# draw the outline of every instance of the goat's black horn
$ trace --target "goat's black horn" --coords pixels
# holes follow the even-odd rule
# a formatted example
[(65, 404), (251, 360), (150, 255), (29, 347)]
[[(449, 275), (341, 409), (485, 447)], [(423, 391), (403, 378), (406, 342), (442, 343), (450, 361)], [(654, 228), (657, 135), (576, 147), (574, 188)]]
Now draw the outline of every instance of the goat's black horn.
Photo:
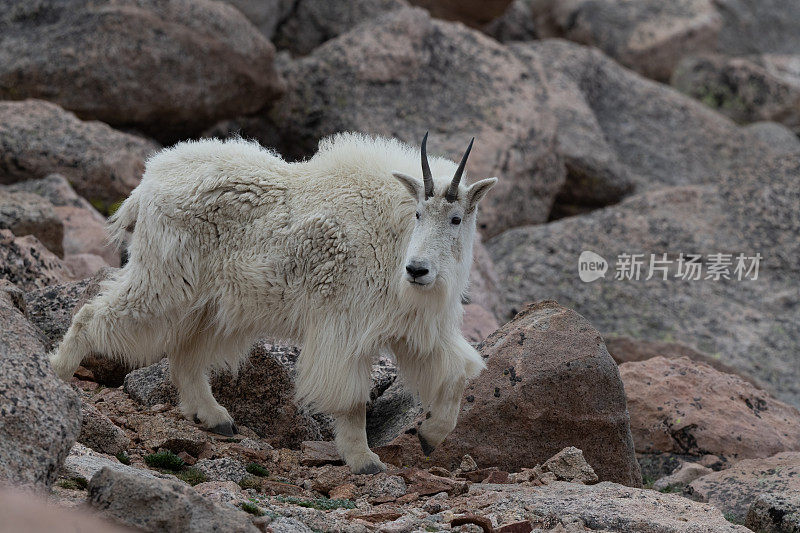
[(459, 184), (465, 168), (467, 160), (474, 142), (474, 136), (470, 142), (468, 147), (465, 152), (460, 163), (448, 188), (445, 198), (448, 202), (454, 202), (457, 198)]
[(427, 156), (426, 144), (427, 144), (428, 133), (427, 131), (423, 138), (421, 148), (421, 158), (422, 170), (425, 194), (425, 199), (431, 198), (434, 194), (434, 188), (432, 175)]

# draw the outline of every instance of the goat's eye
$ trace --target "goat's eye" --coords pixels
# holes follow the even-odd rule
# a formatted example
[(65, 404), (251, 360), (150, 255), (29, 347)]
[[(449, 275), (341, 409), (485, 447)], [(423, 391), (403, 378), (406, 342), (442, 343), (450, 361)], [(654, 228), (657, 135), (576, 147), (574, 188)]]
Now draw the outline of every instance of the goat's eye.
[(420, 214), (419, 211), (417, 211), (415, 217), (416, 215), (416, 219), (419, 219), (420, 218)]
[(454, 225), (457, 225), (461, 223), (461, 218), (457, 216), (455, 216), (451, 219), (451, 223)]

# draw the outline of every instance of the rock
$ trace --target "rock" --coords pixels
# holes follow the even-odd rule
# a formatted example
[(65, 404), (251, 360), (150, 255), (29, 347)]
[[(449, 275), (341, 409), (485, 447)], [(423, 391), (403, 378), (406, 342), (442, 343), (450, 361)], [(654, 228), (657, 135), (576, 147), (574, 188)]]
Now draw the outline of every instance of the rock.
[(724, 117), (712, 112), (705, 106), (669, 88), (641, 77), (623, 68), (598, 51), (559, 40), (548, 39), (509, 45), (521, 60), (543, 64), (549, 96), (547, 105), (558, 118), (558, 151), (564, 158), (568, 172), (567, 180), (556, 200), (555, 208), (588, 209), (615, 203), (635, 190), (640, 191), (671, 185), (716, 184), (721, 175), (737, 171), (740, 164), (756, 162), (763, 157), (764, 148)]
[(706, 531), (747, 533), (748, 529), (729, 523), (720, 511), (711, 505), (694, 502), (676, 494), (664, 494), (651, 490), (632, 488), (609, 482), (587, 485), (557, 481), (552, 481), (543, 487), (530, 487), (516, 484), (490, 485), (472, 484), (468, 494), (450, 499), (451, 509), (480, 509), (481, 514), (496, 517), (498, 523), (516, 522), (523, 518), (530, 519), (535, 529), (553, 531), (623, 531), (627, 533), (651, 533), (655, 531), (666, 533), (678, 533)]
[(342, 464), (342, 460), (334, 442), (322, 441), (304, 441), (301, 446), (301, 450), (302, 454), (300, 460), (301, 464), (311, 466), (318, 466), (326, 464)]
[(774, 152), (780, 155), (794, 155), (800, 153), (800, 138), (787, 128), (781, 124), (774, 122), (755, 122), (744, 127), (743, 130), (759, 139), (762, 143), (770, 148)]
[(542, 466), (543, 471), (552, 473), (558, 480), (576, 483), (592, 483), (597, 482), (598, 477), (591, 466), (586, 462), (582, 451), (574, 447), (567, 447), (546, 461)]
[(780, 122), (800, 135), (800, 74), (796, 66), (800, 61), (800, 55), (788, 56), (776, 56), (770, 55), (739, 57), (730, 57), (719, 54), (687, 57), (678, 65), (671, 79), (671, 85), (738, 122), (773, 121)]
[(127, 416), (127, 427), (135, 432), (137, 438), (143, 447), (154, 452), (162, 449), (171, 451), (176, 454), (184, 451), (197, 458), (205, 448), (210, 439), (207, 433), (197, 427), (192, 423), (183, 419), (177, 420), (171, 417), (149, 414), (131, 414)]
[(232, 5), (245, 15), (250, 22), (269, 40), (271, 41), (280, 22), (290, 15), (295, 4), (295, 0), (224, 0), (228, 3)]
[(483, 31), (497, 40), (504, 43), (515, 41), (525, 41), (539, 38), (538, 30), (532, 12), (532, 0), (514, 0), (502, 15), (485, 25), (482, 29)]
[(1, 488), (0, 493), (0, 516), (4, 517), (0, 530), (5, 533), (26, 532), (36, 533), (52, 531), (79, 531), (83, 533), (129, 533), (129, 529), (124, 529), (81, 510), (73, 509), (66, 509), (62, 506), (53, 505), (43, 498), (12, 488)]
[(76, 279), (84, 279), (93, 277), (100, 271), (105, 268), (109, 267), (109, 263), (100, 256), (92, 254), (72, 254), (65, 257), (63, 261), (73, 274)]
[(244, 532), (259, 531), (251, 522), (246, 513), (225, 507), (201, 496), (187, 484), (174, 480), (142, 477), (129, 472), (115, 471), (105, 467), (90, 480), (88, 501), (89, 505), (106, 516), (121, 524), (147, 532), (174, 531), (196, 532), (219, 531)]
[(118, 454), (126, 450), (130, 444), (130, 440), (126, 433), (106, 416), (99, 411), (91, 404), (82, 401), (81, 408), (82, 423), (78, 441), (96, 451), (112, 455)]
[(63, 247), (64, 225), (54, 212), (52, 203), (32, 193), (7, 191), (6, 187), (0, 187), (0, 229), (8, 229), (17, 236), (33, 235), (50, 251), (63, 259), (64, 251)]
[[(673, 187), (643, 192), (611, 207), (544, 225), (513, 229), (487, 242), (510, 310), (521, 309), (526, 302), (541, 298), (552, 298), (586, 316), (603, 334), (685, 344), (710, 355), (765, 385), (773, 396), (797, 406), (800, 402), (800, 369), (795, 360), (800, 347), (800, 325), (792, 318), (800, 308), (800, 292), (797, 287), (800, 221), (795, 215), (800, 205), (800, 192), (795, 186), (800, 176), (800, 164), (797, 157), (779, 156), (760, 148), (734, 168), (715, 175), (716, 185)], [(607, 263), (605, 277), (592, 282), (582, 282), (575, 268), (583, 251), (598, 253)], [(706, 278), (713, 254), (731, 254), (716, 257), (721, 271), (731, 279), (687, 279), (688, 255), (697, 253), (705, 264), (699, 274)], [(652, 279), (647, 281), (650, 259), (661, 260), (665, 252), (671, 269), (666, 272), (654, 270)], [(633, 280), (632, 255), (642, 253), (639, 281)], [(758, 277), (744, 274), (760, 254)], [(741, 146), (759, 147), (761, 143), (751, 140)], [(719, 144), (730, 141), (721, 130)], [(739, 133), (729, 125), (728, 132), (735, 137)], [(684, 108), (694, 109), (692, 102), (684, 102)], [(740, 259), (745, 268), (735, 272)], [(630, 128), (634, 119), (622, 119)]]
[(24, 290), (32, 290), (67, 281), (72, 279), (73, 274), (61, 260), (38, 241), (36, 237), (29, 235), (22, 237), (16, 237), (9, 229), (0, 229), (0, 276), (13, 283)]
[(4, 12), (0, 21), (0, 99), (40, 98), (50, 100), (86, 119), (96, 119), (113, 125), (137, 127), (161, 139), (174, 139), (181, 134), (189, 134), (224, 117), (254, 112), (270, 102), (283, 88), (272, 64), (274, 48), (237, 10), (222, 2), (177, 0), (139, 2), (127, 0), (99, 7), (87, 0), (46, 0), (33, 5), (21, 2)]
[(727, 469), (701, 477), (690, 483), (687, 490), (691, 498), (710, 503), (728, 515), (743, 522), (751, 505), (762, 493), (779, 494), (785, 498), (800, 498), (800, 452), (783, 452), (768, 458), (742, 460)]
[(724, 362), (718, 357), (700, 351), (690, 346), (681, 343), (638, 339), (626, 336), (610, 336), (605, 339), (608, 350), (618, 365), (629, 362), (635, 362), (644, 361), (658, 356), (670, 359), (685, 357), (697, 362), (703, 363), (725, 374), (735, 374), (742, 379), (752, 384), (757, 388), (764, 388), (763, 384), (753, 377), (740, 372), (739, 370)]
[(193, 487), (195, 491), (211, 501), (221, 504), (239, 507), (241, 504), (249, 501), (248, 497), (236, 482), (230, 481), (210, 481), (197, 484)]
[(745, 526), (754, 531), (769, 533), (789, 533), (800, 531), (800, 496), (788, 496), (781, 494), (760, 494), (750, 507), (745, 519)]
[(313, 530), (300, 521), (294, 518), (280, 517), (269, 523), (269, 527), (273, 533), (313, 533)]
[(326, 41), (350, 30), (358, 24), (375, 18), (384, 13), (408, 7), (406, 0), (353, 0), (346, 2), (332, 2), (324, 0), (295, 0), (293, 4), (290, 14), (281, 20), (272, 40), (279, 49), (287, 49), (292, 53), (298, 55), (306, 55)]
[(333, 488), (329, 491), (328, 496), (332, 499), (354, 499), (357, 497), (357, 493), (356, 486), (350, 482), (346, 484), (340, 485)]
[(230, 458), (207, 459), (202, 459), (193, 465), (204, 474), (210, 481), (231, 481), (237, 483), (248, 475), (245, 465), (240, 461)]
[[(619, 373), (598, 332), (579, 314), (548, 300), (528, 307), (484, 341), (480, 350), (488, 366), (465, 390), (456, 428), (430, 456), (431, 463), (453, 469), (467, 453), (483, 468), (493, 466), (511, 472), (542, 463), (566, 447), (573, 446), (584, 450), (587, 460), (601, 480), (614, 480), (632, 486), (641, 486), (641, 477), (634, 453), (623, 386)], [(407, 442), (411, 436), (404, 433), (396, 442)]]
[(559, 2), (555, 0), (535, 2), (535, 16), (541, 19), (544, 13), (550, 25), (542, 28), (542, 32), (554, 37), (563, 37), (587, 45), (598, 47), (623, 65), (655, 80), (666, 81), (681, 58), (688, 54), (700, 53), (714, 50), (723, 21), (713, 2), (709, 0), (682, 0), (665, 3), (657, 0), (648, 0), (631, 3), (612, 0)]
[[(416, 493), (422, 496), (431, 495), (445, 492), (449, 495), (458, 495), (467, 492), (467, 482), (455, 480), (432, 474), (428, 471), (413, 467), (402, 469), (399, 474), (407, 485), (404, 492), (412, 493)], [(398, 494), (400, 485), (395, 483)]]
[(483, 244), (478, 232), (473, 245), (473, 261), (471, 267), (469, 279), (468, 298), (469, 303), (477, 304), (491, 313), (494, 318), (502, 317), (504, 312), (504, 305), (501, 299), (501, 289), (491, 256)]
[[(243, 364), (235, 377), (228, 371), (215, 373), (211, 379), (212, 390), (217, 401), (227, 409), (236, 422), (252, 429), (275, 447), (297, 448), (304, 440), (320, 440), (326, 430), (317, 420), (300, 411), (293, 401), (294, 387), (289, 370), (279, 361), (286, 351), (296, 349), (285, 346), (257, 343), (251, 351), (249, 360)], [(169, 364), (166, 359), (156, 364), (131, 372), (125, 379), (124, 390), (137, 402), (149, 406), (161, 403), (177, 404), (177, 392), (169, 377)]]
[(56, 377), (49, 365), (40, 333), (29, 323), (16, 305), (9, 291), (3, 290), (0, 294), (0, 347), (0, 428), (0, 479), (14, 483), (42, 488), (49, 487), (55, 480), (59, 469), (80, 431), (80, 401), (76, 393), (66, 384)]
[(163, 477), (167, 476), (142, 468), (136, 468), (122, 464), (115, 458), (105, 454), (97, 452), (77, 442), (72, 448), (65, 460), (60, 472), (64, 477), (71, 478), (79, 477), (89, 480), (103, 468), (108, 468), (116, 471), (127, 472), (131, 474), (148, 478)]
[(687, 358), (670, 359), (656, 357), (645, 361), (622, 364), (619, 369), (625, 388), (631, 420), (631, 429), (638, 453), (667, 452), (699, 456), (712, 454), (729, 459), (768, 457), (782, 451), (800, 450), (800, 411), (772, 397), (736, 376), (722, 373), (702, 363), (692, 361)]
[(653, 485), (653, 489), (660, 491), (671, 490), (681, 490), (694, 480), (698, 478), (713, 472), (711, 469), (700, 464), (691, 462), (684, 462), (674, 471), (670, 475), (657, 480)]
[(407, 493), (407, 487), (406, 481), (402, 477), (385, 473), (381, 473), (370, 476), (364, 485), (364, 492), (368, 494), (372, 501), (393, 501)]
[[(139, 182), (144, 168), (144, 160), (159, 147), (153, 142), (114, 130), (105, 124), (97, 122), (85, 122), (54, 104), (38, 100), (27, 100), (18, 102), (0, 102), (0, 142), (4, 149), (4, 157), (0, 162), (0, 184), (40, 178), (55, 172), (67, 178), (79, 194), (103, 209), (126, 197)], [(0, 31), (4, 36), (0, 44), (0, 56), (2, 56), (7, 33)], [(3, 73), (0, 69), (0, 94), (3, 90)], [(60, 91), (65, 95), (71, 95), (81, 91)], [(11, 63), (0, 61), (7, 68)], [(0, 19), (0, 29), (4, 25)]]
[(312, 155), (320, 138), (338, 131), (349, 130), (395, 137), (417, 147), (425, 131), (433, 128), (428, 145), (429, 154), (460, 158), (471, 135), (477, 137), (467, 171), (474, 179), (502, 174), (502, 178), (483, 202), (478, 224), (485, 235), (493, 235), (508, 227), (546, 221), (553, 199), (564, 183), (564, 169), (555, 151), (555, 122), (545, 103), (546, 89), (538, 61), (519, 61), (508, 49), (482, 34), (459, 25), (436, 20), (420, 9), (406, 9), (390, 12), (326, 43), (310, 55), (288, 65), (285, 74), (289, 89), (267, 115), (241, 128), (241, 134), (255, 137), (268, 145), (277, 143), (280, 150), (292, 158)]
[(731, 55), (742, 55), (762, 53), (783, 54), (794, 54), (800, 47), (800, 5), (792, 0), (723, 0), (714, 3), (717, 5), (723, 21), (717, 45), (717, 51)]
[(454, 21), (459, 21), (474, 27), (481, 27), (503, 14), (513, 0), (410, 0), (414, 4), (426, 8), (436, 17)]
[[(102, 257), (106, 264), (101, 266), (120, 266), (120, 257), (116, 247), (108, 242), (109, 236), (106, 230), (106, 219), (86, 200), (77, 194), (64, 176), (57, 174), (51, 174), (43, 178), (24, 181), (5, 186), (7, 191), (33, 193), (43, 197), (53, 204), (53, 210), (64, 226), (63, 247), (65, 255), (65, 262), (69, 262), (70, 256), (77, 262), (76, 255), (92, 254)], [(96, 267), (86, 275), (80, 275), (83, 270), (72, 268), (76, 278), (81, 279), (92, 275), (100, 268)], [(92, 264), (97, 265), (96, 261)]]
[(493, 315), (481, 306), (474, 304), (469, 304), (464, 306), (464, 316), (461, 331), (465, 338), (471, 343), (477, 343), (481, 341), (497, 329), (499, 326)]

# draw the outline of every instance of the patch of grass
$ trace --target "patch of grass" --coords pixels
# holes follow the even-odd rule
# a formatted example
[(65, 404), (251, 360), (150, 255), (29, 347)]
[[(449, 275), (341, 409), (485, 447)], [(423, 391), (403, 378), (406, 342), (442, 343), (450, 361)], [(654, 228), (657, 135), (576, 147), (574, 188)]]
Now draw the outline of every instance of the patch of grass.
[(261, 481), (258, 477), (250, 475), (251, 476), (246, 476), (239, 481), (239, 486), (243, 489), (259, 489), (261, 485)]
[(149, 466), (155, 468), (161, 468), (173, 471), (180, 471), (185, 465), (184, 461), (171, 451), (164, 451), (148, 455), (144, 457), (145, 463)]
[(643, 488), (648, 489), (652, 489), (654, 482), (655, 484), (655, 479), (652, 477), (648, 475), (643, 475), (642, 478)]
[(253, 515), (258, 516), (263, 516), (264, 514), (259, 507), (251, 503), (247, 502), (243, 502), (241, 505), (242, 510)]
[(72, 478), (62, 479), (57, 482), (57, 485), (62, 488), (70, 490), (84, 490), (88, 487), (88, 482), (85, 478), (81, 477), (74, 477)]
[(664, 488), (660, 489), (659, 488), (659, 492), (664, 493), (678, 493), (682, 492), (682, 488), (672, 485), (670, 485)]
[(246, 467), (246, 471), (249, 473), (259, 477), (267, 477), (271, 474), (265, 467), (255, 462), (250, 462)]
[(426, 525), (425, 527), (425, 531), (428, 532), (435, 532), (440, 531), (434, 526), (430, 525)]
[(200, 483), (207, 481), (206, 476), (199, 470), (197, 468), (189, 467), (175, 474), (177, 478), (187, 483), (192, 486), (194, 486)]
[(117, 458), (119, 462), (125, 465), (130, 465), (131, 463), (130, 457), (128, 455), (125, 451), (123, 451), (116, 454), (116, 458)]
[(737, 525), (744, 525), (744, 521), (739, 518), (737, 518), (734, 514), (730, 513), (723, 513), (724, 518), (731, 523)]
[(342, 499), (337, 499), (319, 498), (307, 500), (292, 496), (280, 496), (276, 499), (283, 502), (303, 507), (326, 511), (340, 508), (351, 509), (355, 508), (355, 503), (350, 500)]

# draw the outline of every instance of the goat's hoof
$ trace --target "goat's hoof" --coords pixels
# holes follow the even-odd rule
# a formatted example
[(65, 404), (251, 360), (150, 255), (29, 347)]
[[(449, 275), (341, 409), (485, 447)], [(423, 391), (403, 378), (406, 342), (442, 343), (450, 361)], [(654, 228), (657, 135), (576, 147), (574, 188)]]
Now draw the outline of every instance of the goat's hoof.
[(217, 425), (209, 429), (214, 433), (229, 437), (233, 437), (238, 431), (236, 424), (232, 422), (225, 422)]
[(364, 474), (377, 474), (385, 471), (385, 467), (383, 467), (377, 463), (370, 463), (357, 470), (352, 473), (359, 475)]
[(420, 442), (421, 446), (423, 452), (426, 457), (431, 455), (431, 453), (435, 450), (435, 446), (430, 445), (424, 437), (418, 431), (417, 435)]

